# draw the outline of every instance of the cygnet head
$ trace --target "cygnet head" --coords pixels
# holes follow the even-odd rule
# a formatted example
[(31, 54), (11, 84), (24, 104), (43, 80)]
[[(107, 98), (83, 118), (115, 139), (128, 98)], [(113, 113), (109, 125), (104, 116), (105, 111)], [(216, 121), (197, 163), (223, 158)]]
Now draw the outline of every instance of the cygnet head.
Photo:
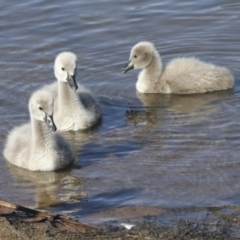
[(56, 131), (56, 127), (54, 122), (53, 119), (53, 114), (54, 100), (50, 92), (44, 91), (35, 91), (37, 92), (33, 93), (29, 101), (29, 111), (31, 115), (31, 117), (39, 121), (45, 122), (49, 129), (53, 131)]
[(71, 88), (75, 88), (73, 89), (77, 90), (78, 86), (76, 82), (77, 66), (77, 58), (75, 54), (71, 52), (63, 52), (59, 54), (58, 54), (55, 60), (54, 69), (54, 73), (56, 78), (60, 81), (67, 82)]
[(154, 55), (155, 49), (154, 45), (152, 43), (148, 42), (139, 42), (131, 49), (129, 61), (127, 65), (124, 69), (124, 73), (132, 69), (142, 69), (148, 67), (152, 61)]

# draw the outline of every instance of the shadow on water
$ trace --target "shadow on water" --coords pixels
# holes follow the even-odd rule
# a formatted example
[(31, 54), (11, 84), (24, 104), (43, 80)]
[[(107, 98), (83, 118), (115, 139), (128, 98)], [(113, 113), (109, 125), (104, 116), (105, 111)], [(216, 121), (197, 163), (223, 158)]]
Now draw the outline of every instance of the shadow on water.
[[(128, 134), (125, 129), (127, 122), (128, 117), (127, 115), (129, 107), (122, 102), (118, 100), (114, 100), (100, 97), (100, 102), (102, 110), (103, 117), (102, 118), (101, 125), (97, 127), (98, 129), (98, 133), (94, 128), (95, 143), (91, 143), (90, 140), (79, 153), (79, 160), (75, 167), (85, 167), (95, 163), (103, 160), (110, 156), (116, 159), (120, 160), (126, 156), (137, 150), (142, 148), (143, 144), (144, 143), (132, 141), (131, 139), (128, 139)], [(117, 140), (117, 135), (121, 134), (120, 141)], [(103, 137), (97, 137), (102, 134), (103, 134)], [(123, 137), (124, 141), (121, 141)]]
[(123, 143), (112, 144), (103, 148), (98, 145), (89, 144), (85, 146), (85, 148), (81, 153), (79, 157), (83, 160), (79, 162), (76, 167), (85, 167), (90, 165), (98, 161), (100, 161), (106, 159), (110, 154), (111, 152), (111, 157), (115, 157), (114, 158), (119, 160), (137, 150), (142, 148), (143, 144), (139, 143), (140, 142), (130, 141), (127, 140)]
[(126, 118), (125, 114), (128, 108), (127, 104), (120, 100), (107, 98), (102, 96), (99, 97), (99, 102), (101, 106), (102, 112), (103, 117), (102, 118), (101, 126), (99, 127), (99, 131), (108, 131), (112, 129), (119, 128), (120, 128), (126, 125)]

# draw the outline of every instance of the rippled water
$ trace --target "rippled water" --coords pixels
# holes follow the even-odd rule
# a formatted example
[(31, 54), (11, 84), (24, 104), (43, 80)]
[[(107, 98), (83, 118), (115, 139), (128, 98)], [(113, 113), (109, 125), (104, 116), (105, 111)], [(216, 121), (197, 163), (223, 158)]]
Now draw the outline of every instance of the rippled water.
[[(0, 120), (1, 148), (2, 150), (7, 133), (12, 127), (28, 120), (27, 102), (31, 92), (44, 84), (55, 81), (52, 70), (54, 58), (59, 51), (69, 50), (74, 51), (79, 57), (78, 81), (91, 89), (96, 95), (103, 110), (103, 122), (94, 130), (68, 135), (74, 144), (77, 160), (74, 168), (55, 173), (34, 173), (9, 165), (1, 156), (0, 175), (0, 198), (33, 207), (68, 213), (86, 222), (96, 223), (110, 220), (131, 219), (149, 215), (160, 215), (168, 209), (234, 205), (240, 205), (240, 120), (240, 86), (239, 82), (240, 44), (239, 26), (240, 22), (240, 5), (235, 0), (225, 1), (210, 0), (206, 1), (179, 1), (175, 0), (161, 1), (154, 0), (149, 2), (133, 0), (129, 1), (94, 1), (57, 1), (35, 0), (22, 2), (2, 0), (0, 4), (1, 11), (0, 22), (0, 78)], [(194, 56), (210, 62), (228, 67), (236, 78), (234, 90), (204, 94), (183, 96), (154, 94), (142, 95), (136, 92), (135, 85), (138, 71), (132, 71), (124, 75), (121, 71), (128, 59), (131, 46), (141, 40), (153, 41), (160, 52), (165, 63), (175, 56)]]

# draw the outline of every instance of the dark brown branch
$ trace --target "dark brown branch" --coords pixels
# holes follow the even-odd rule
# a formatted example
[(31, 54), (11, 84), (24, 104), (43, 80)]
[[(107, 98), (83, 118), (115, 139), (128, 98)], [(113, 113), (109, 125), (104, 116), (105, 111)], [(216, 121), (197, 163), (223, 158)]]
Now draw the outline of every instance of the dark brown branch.
[(20, 211), (25, 213), (28, 214), (34, 215), (34, 219), (35, 217), (37, 221), (41, 220), (43, 221), (47, 220), (52, 222), (53, 223), (61, 223), (65, 226), (76, 231), (76, 232), (85, 233), (88, 231), (96, 231), (100, 232), (103, 230), (102, 229), (97, 227), (91, 226), (65, 218), (63, 216), (59, 215), (55, 215), (43, 212), (38, 211), (33, 209), (28, 208), (18, 205), (8, 202), (4, 201), (0, 199), (0, 206), (11, 209), (15, 211)]

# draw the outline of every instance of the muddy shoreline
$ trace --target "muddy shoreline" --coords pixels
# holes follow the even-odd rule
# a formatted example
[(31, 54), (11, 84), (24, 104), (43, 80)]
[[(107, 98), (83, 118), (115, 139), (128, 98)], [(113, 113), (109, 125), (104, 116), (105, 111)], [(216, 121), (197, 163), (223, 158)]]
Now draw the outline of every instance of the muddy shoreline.
[(206, 226), (188, 222), (180, 221), (178, 225), (169, 227), (165, 227), (156, 225), (152, 223), (146, 222), (140, 223), (131, 230), (127, 230), (123, 228), (116, 228), (107, 227), (100, 233), (96, 232), (78, 233), (74, 233), (70, 231), (62, 230), (53, 225), (49, 222), (41, 222), (29, 223), (22, 220), (12, 219), (11, 220), (0, 216), (0, 240), (10, 240), (14, 239), (18, 240), (39, 239), (56, 239), (60, 240), (67, 239), (71, 239), (75, 240), (80, 239), (113, 239), (117, 240), (126, 239), (150, 239), (154, 240), (161, 239), (167, 240), (168, 239), (184, 239), (189, 240), (196, 239), (240, 239), (240, 238), (236, 237), (230, 237), (226, 230), (224, 228), (220, 231), (209, 232)]
[[(19, 206), (15, 210), (12, 203), (10, 207), (4, 206), (0, 206), (0, 240), (9, 240), (15, 239), (19, 240), (38, 239), (56, 239), (60, 240), (67, 239), (113, 239), (117, 240), (126, 239), (165, 239), (184, 239), (188, 240), (213, 239), (240, 239), (240, 218), (239, 212), (240, 210), (238, 206), (232, 206), (205, 208), (195, 209), (195, 220), (187, 220), (186, 213), (181, 210), (169, 212), (169, 222), (164, 222), (159, 218), (155, 216), (144, 216), (141, 221), (137, 221), (135, 225), (132, 229), (128, 230), (117, 222), (110, 222), (100, 227), (86, 225), (79, 222), (63, 218), (59, 215), (54, 215), (50, 213), (40, 212)], [(191, 212), (194, 212), (192, 208)]]

